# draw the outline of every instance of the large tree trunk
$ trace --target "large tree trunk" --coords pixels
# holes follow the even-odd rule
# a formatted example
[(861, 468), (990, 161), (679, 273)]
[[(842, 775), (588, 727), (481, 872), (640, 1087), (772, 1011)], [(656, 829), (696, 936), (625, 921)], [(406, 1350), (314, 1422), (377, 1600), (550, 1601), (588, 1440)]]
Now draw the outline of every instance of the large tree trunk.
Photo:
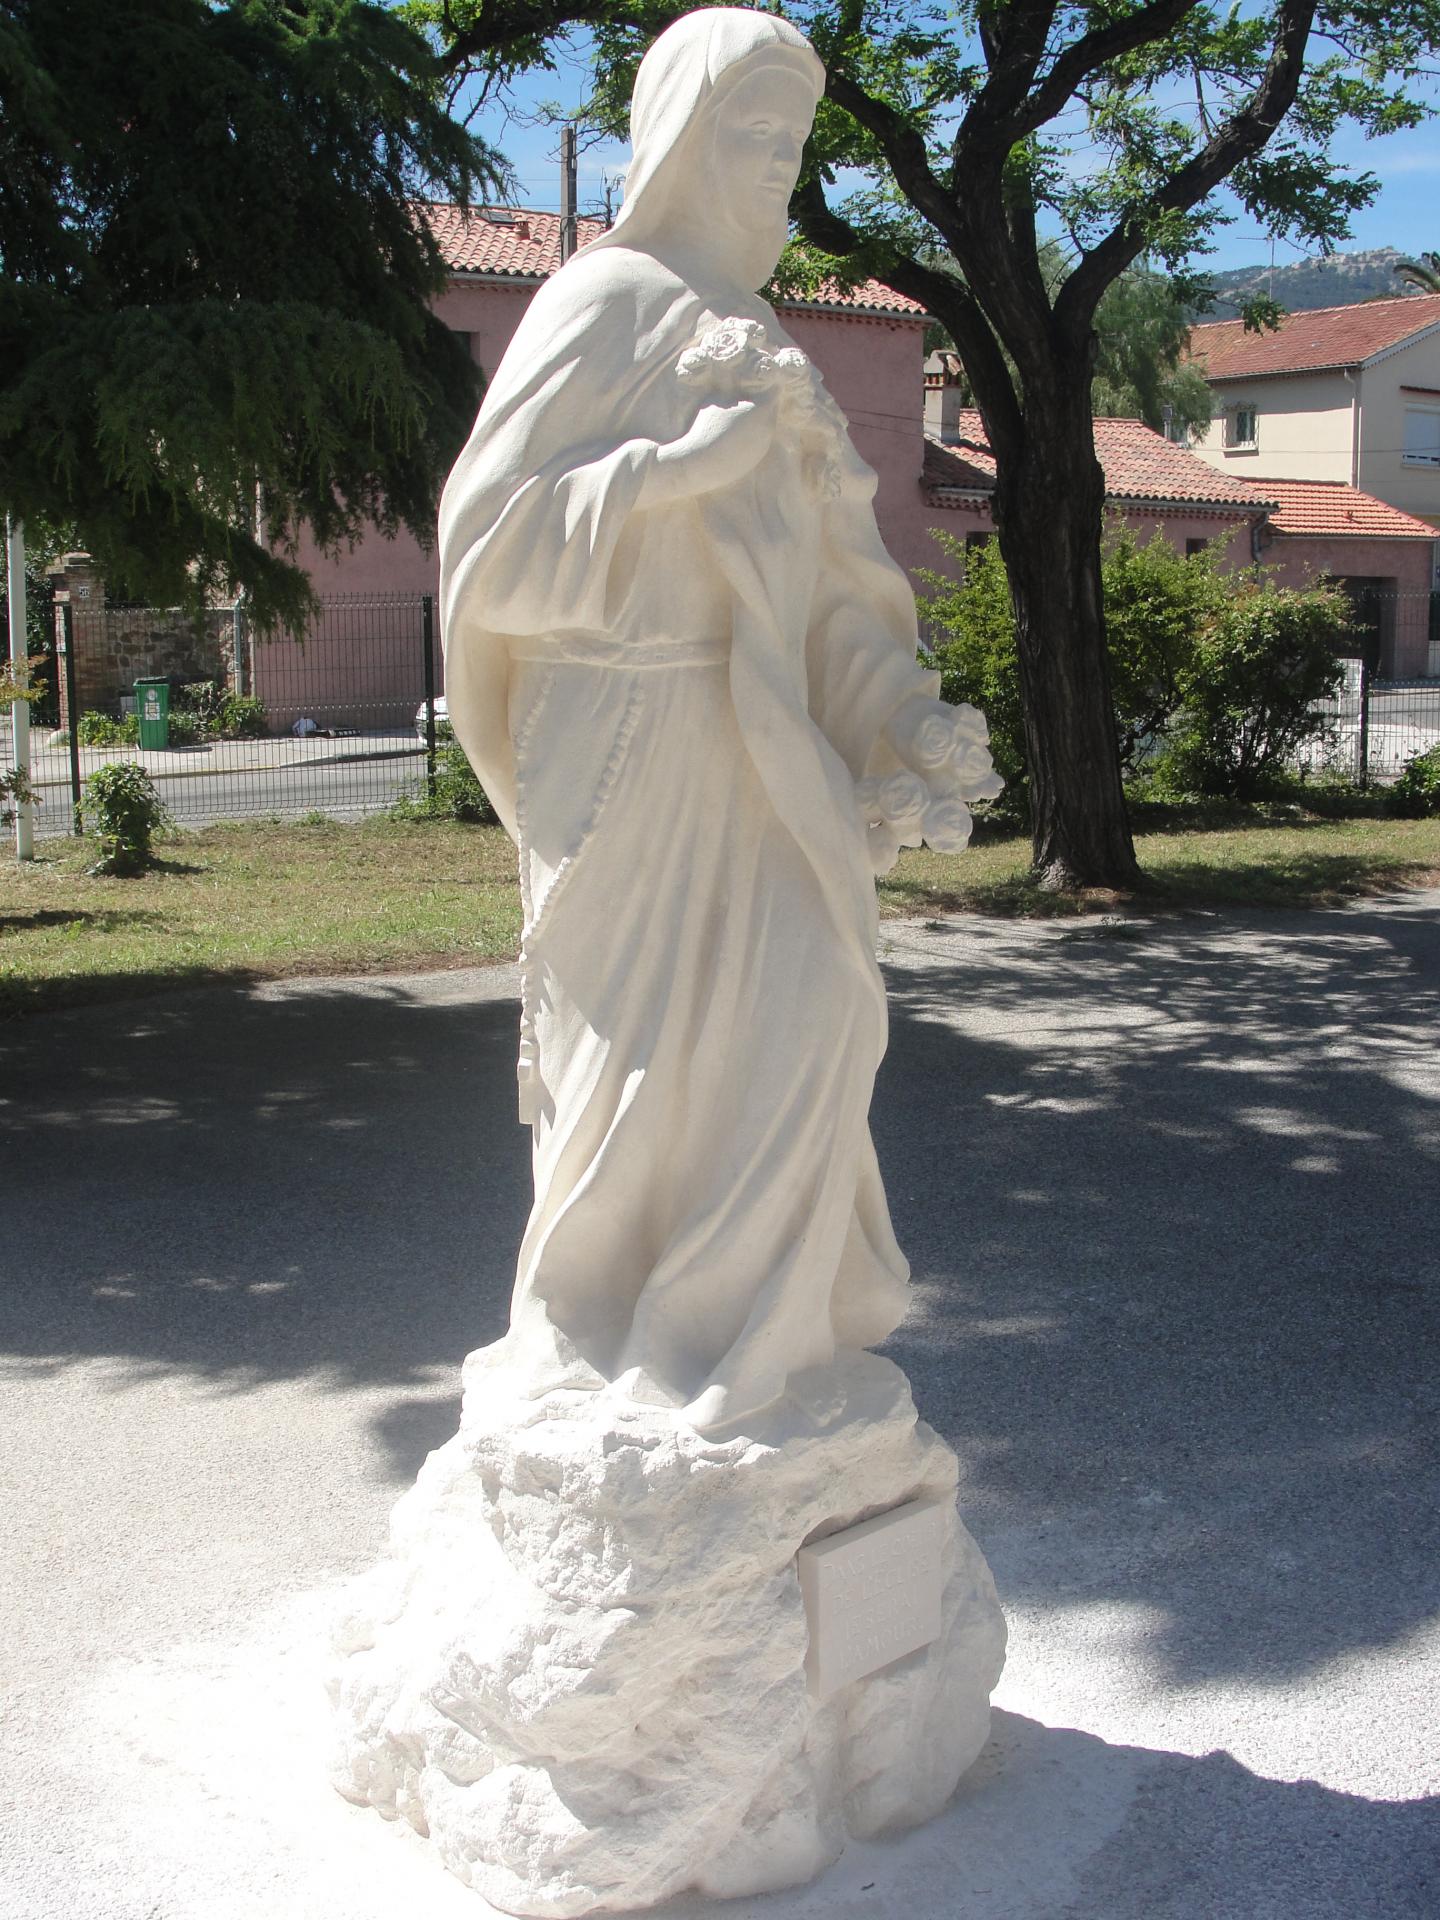
[(1043, 438), (1024, 432), (1020, 447), (999, 460), (994, 514), (1012, 593), (1031, 789), (1034, 864), (1045, 885), (1056, 889), (1083, 886), (1128, 887), (1140, 877), (1125, 808), (1110, 687), (1100, 564), (1105, 479), (1094, 452), (1088, 375), (1058, 383), (1047, 404), (1026, 409), (1043, 426)]

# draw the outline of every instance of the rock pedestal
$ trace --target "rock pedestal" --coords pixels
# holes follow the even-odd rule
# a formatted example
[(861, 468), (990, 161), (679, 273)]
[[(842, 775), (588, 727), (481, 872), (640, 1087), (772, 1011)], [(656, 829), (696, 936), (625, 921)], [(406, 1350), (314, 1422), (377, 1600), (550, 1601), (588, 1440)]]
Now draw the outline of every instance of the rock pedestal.
[[(940, 1809), (984, 1743), (1004, 1646), (1004, 1625), (985, 1560), (955, 1514), (956, 1457), (917, 1416), (904, 1373), (879, 1355), (852, 1352), (831, 1368), (793, 1377), (789, 1394), (736, 1440), (701, 1437), (666, 1410), (631, 1403), (613, 1391), (515, 1399), (490, 1356), (472, 1356), (460, 1433), (432, 1456), (394, 1512), (391, 1558), (368, 1578), (340, 1632), (334, 1695), (340, 1739), (336, 1781), (344, 1793), (428, 1834), (447, 1866), (496, 1906), (519, 1915), (565, 1916), (648, 1907), (687, 1889), (733, 1897), (805, 1882), (836, 1858), (850, 1836), (871, 1837), (923, 1822)], [(824, 1695), (806, 1665), (811, 1635), (796, 1562), (800, 1547), (917, 1500), (939, 1506), (940, 1632), (929, 1644)]]

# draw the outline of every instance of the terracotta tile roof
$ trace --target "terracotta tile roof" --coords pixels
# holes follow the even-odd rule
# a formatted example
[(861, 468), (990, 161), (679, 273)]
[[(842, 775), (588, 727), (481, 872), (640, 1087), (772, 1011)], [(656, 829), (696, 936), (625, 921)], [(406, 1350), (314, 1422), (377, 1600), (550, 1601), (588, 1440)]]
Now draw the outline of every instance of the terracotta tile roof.
[[(453, 205), (431, 202), (421, 207), (451, 271), (537, 282), (557, 270), (560, 264), (560, 215), (554, 212), (519, 209), (472, 208), (468, 213)], [(923, 310), (918, 304), (877, 281), (868, 280), (851, 290), (822, 288), (812, 297), (778, 303), (799, 308), (921, 317)], [(602, 220), (582, 216), (577, 221), (579, 242), (582, 246), (606, 230)]]
[(812, 296), (776, 301), (778, 307), (863, 312), (921, 319), (926, 311), (921, 305), (874, 279), (868, 279), (851, 289), (842, 289), (835, 284), (824, 285)]
[(944, 443), (926, 434), (924, 446), (922, 484), (928, 492), (938, 489), (991, 493), (995, 483), (995, 461), (986, 444), (976, 444), (972, 437), (958, 444), (951, 442)]
[[(1267, 484), (1243, 482), (1222, 473), (1135, 419), (1098, 418), (1094, 423), (1096, 453), (1105, 472), (1107, 499), (1232, 508), (1252, 514), (1263, 509), (1271, 496)], [(927, 489), (944, 488), (990, 490), (994, 486), (995, 462), (977, 409), (960, 409), (957, 416), (957, 438), (942, 445), (927, 436), (923, 481)]]
[(1320, 481), (1264, 480), (1244, 483), (1278, 504), (1269, 521), (1274, 530), (1288, 534), (1338, 535), (1436, 540), (1440, 530), (1345, 483)]
[[(532, 280), (546, 277), (560, 266), (560, 214), (519, 209), (470, 209), (468, 213), (455, 205), (431, 203), (422, 208), (449, 267), (456, 272), (478, 273)], [(600, 219), (581, 217), (577, 222), (579, 240), (582, 245), (605, 230)]]
[(1288, 314), (1277, 331), (1247, 334), (1240, 319), (1202, 324), (1191, 329), (1189, 357), (1202, 363), (1211, 380), (1297, 372), (1358, 365), (1427, 328), (1440, 324), (1440, 294), (1391, 299)]

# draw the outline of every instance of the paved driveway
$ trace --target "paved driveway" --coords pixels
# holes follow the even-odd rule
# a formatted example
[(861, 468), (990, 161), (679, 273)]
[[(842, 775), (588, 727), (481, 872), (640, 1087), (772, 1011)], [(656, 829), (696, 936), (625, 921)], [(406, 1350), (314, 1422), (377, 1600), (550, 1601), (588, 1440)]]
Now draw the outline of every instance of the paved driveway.
[[(811, 1891), (722, 1909), (681, 1902), (692, 1920), (1326, 1920), (1433, 1915), (1440, 1906), (1436, 1303), (1440, 1208), (1440, 894), (1337, 913), (1030, 926), (975, 919), (886, 929), (895, 1026), (875, 1105), (878, 1147), (916, 1277), (914, 1313), (892, 1345), (928, 1415), (961, 1451), (966, 1518), (992, 1560), (1014, 1635), (991, 1750), (946, 1816), (904, 1843), (856, 1848)], [(455, 1422), (458, 1357), (501, 1330), (529, 1172), (513, 1110), (514, 980), (500, 971), (211, 991), (28, 1020), (0, 1029), (0, 1120), (6, 1172), (0, 1466), (9, 1536), (0, 1612), (7, 1712), (0, 1761), (0, 1912), (32, 1920), (434, 1920), (485, 1911), (409, 1834), (344, 1805), (324, 1785), (316, 1675), (322, 1624), (337, 1583), (380, 1549), (388, 1506)]]

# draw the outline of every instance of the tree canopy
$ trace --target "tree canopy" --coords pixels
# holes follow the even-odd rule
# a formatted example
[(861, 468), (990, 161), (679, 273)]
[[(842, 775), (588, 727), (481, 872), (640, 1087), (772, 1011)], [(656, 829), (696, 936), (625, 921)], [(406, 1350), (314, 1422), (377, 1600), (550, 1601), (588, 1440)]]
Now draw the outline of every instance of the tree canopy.
[(468, 355), (429, 308), (445, 277), (437, 247), (410, 203), (425, 191), (454, 200), (503, 187), (503, 164), (447, 113), (440, 64), (420, 33), (386, 7), (338, 0), (0, 0), (0, 454), (0, 502), (23, 518), (71, 528), (118, 586), (134, 596), (172, 603), (215, 586), (245, 588), (258, 619), (299, 616), (310, 589), (285, 552), (303, 522), (325, 546), (345, 542), (368, 520), (431, 532), (439, 480), (473, 419), (477, 383)]
[[(1094, 415), (1141, 419), (1155, 430), (1184, 436), (1209, 424), (1214, 409), (1209, 383), (1199, 368), (1185, 359), (1192, 317), (1166, 276), (1139, 266), (1127, 270), (1106, 291), (1096, 312), (1095, 326), (1097, 345), (1091, 392)], [(813, 261), (796, 254), (787, 264), (787, 282), (814, 286), (821, 277)], [(1058, 283), (1066, 272), (1063, 251), (1056, 242), (1041, 250), (1046, 278)]]

